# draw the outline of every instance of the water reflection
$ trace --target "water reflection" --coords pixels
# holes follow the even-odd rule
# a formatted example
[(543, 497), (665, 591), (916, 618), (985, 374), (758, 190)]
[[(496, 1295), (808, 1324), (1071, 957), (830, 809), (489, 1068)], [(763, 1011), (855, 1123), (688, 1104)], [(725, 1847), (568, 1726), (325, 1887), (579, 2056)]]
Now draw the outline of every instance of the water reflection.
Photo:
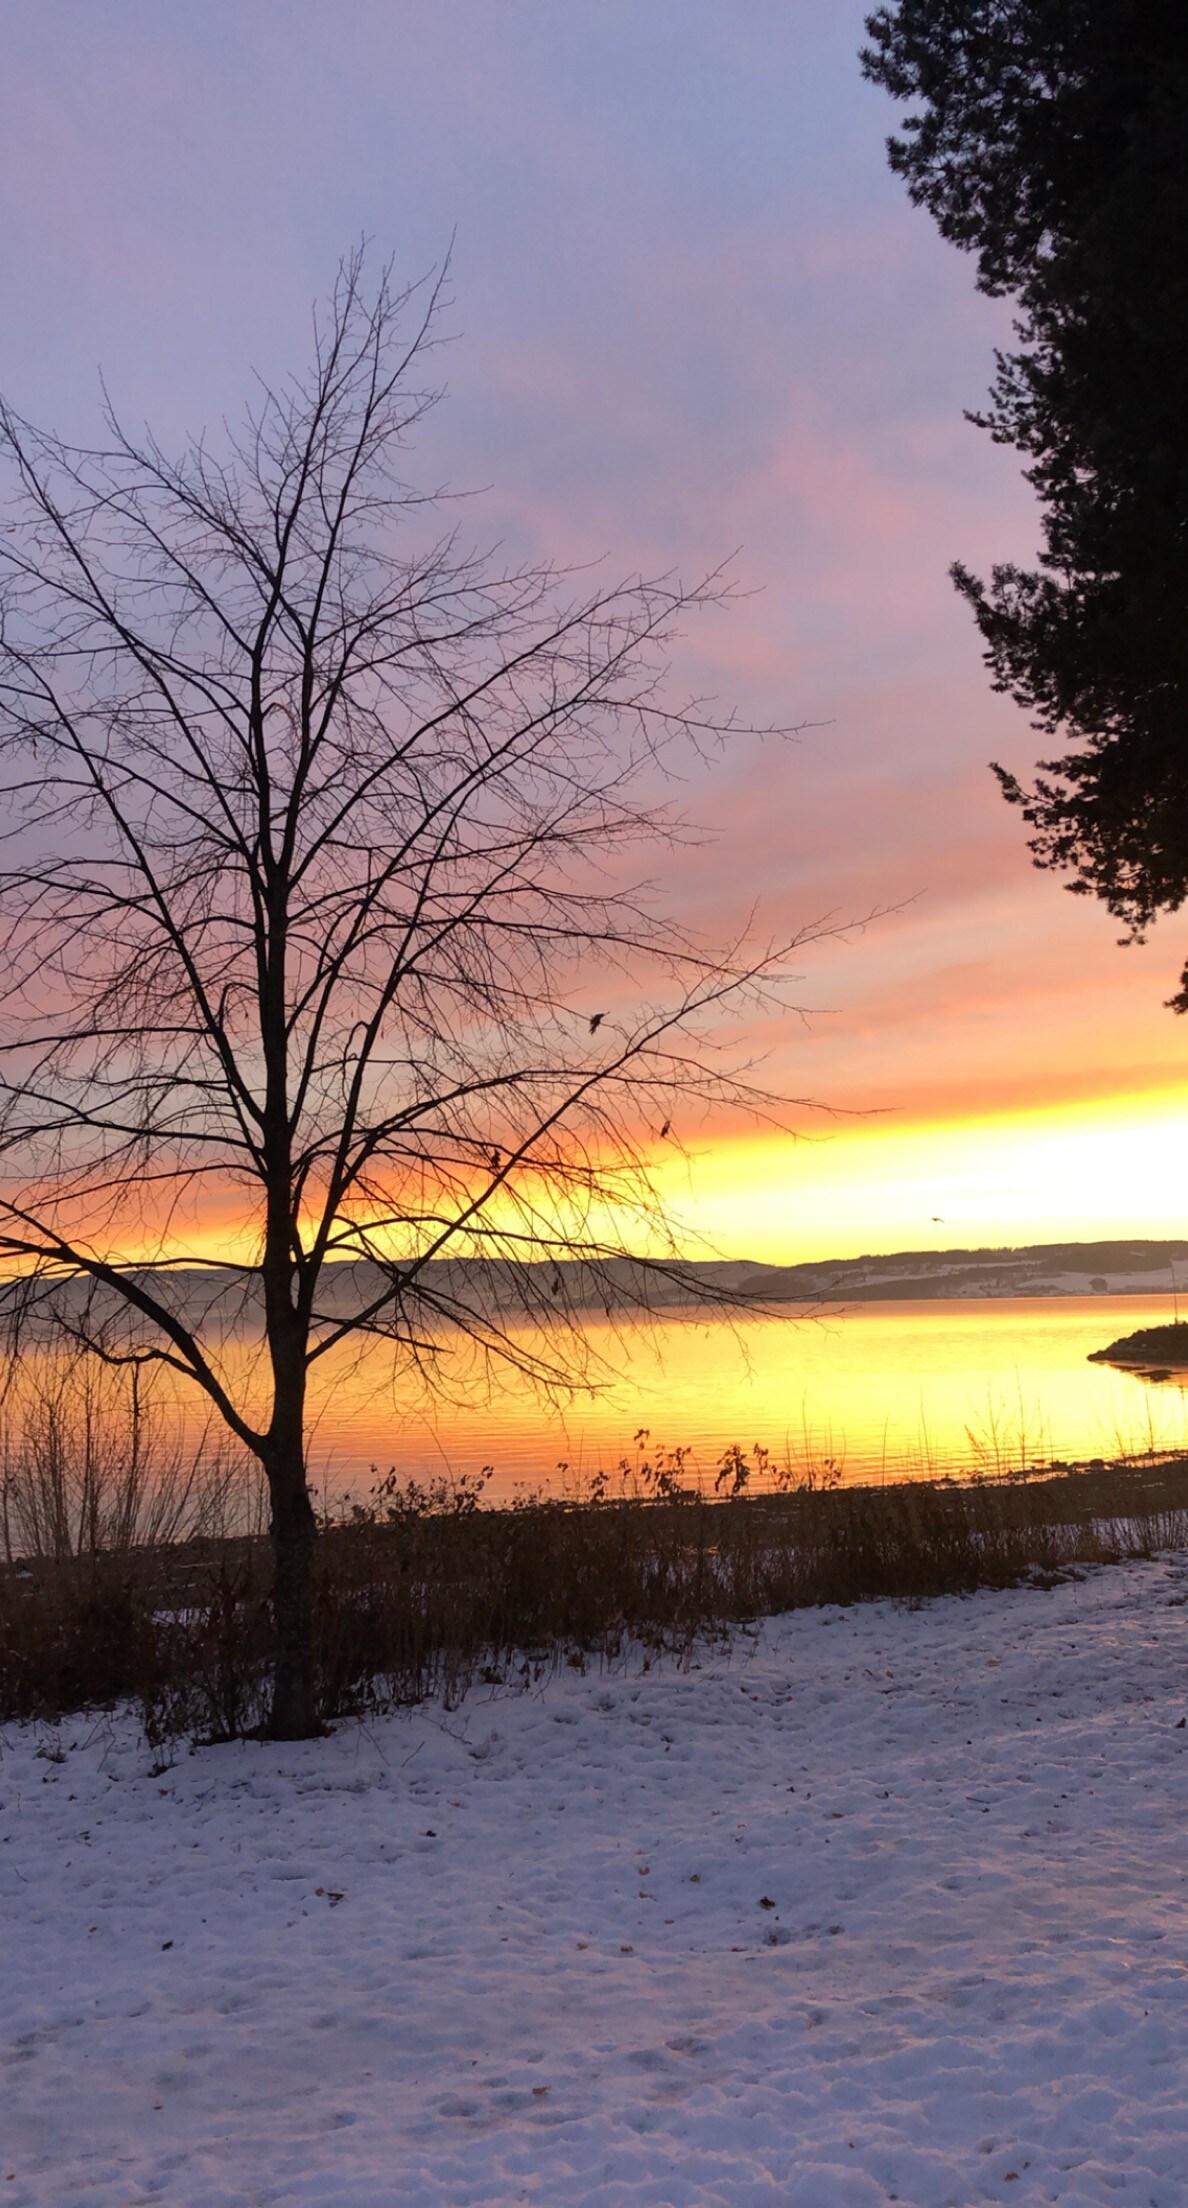
[[(1169, 1315), (1164, 1297), (1103, 1297), (869, 1304), (829, 1318), (750, 1317), (732, 1323), (673, 1312), (654, 1322), (589, 1320), (591, 1371), (603, 1381), (594, 1393), (550, 1404), (513, 1370), (487, 1374), (456, 1340), (441, 1342), (444, 1396), (415, 1372), (396, 1368), (383, 1344), (344, 1345), (312, 1368), (310, 1472), (327, 1506), (366, 1495), (373, 1480), (394, 1468), (402, 1480), (493, 1470), (486, 1493), (493, 1501), (526, 1489), (574, 1493), (642, 1454), (682, 1451), (685, 1474), (710, 1483), (725, 1451), (761, 1447), (798, 1477), (824, 1475), (847, 1482), (974, 1471), (1007, 1472), (1022, 1465), (1188, 1446), (1188, 1395), (1174, 1384), (1152, 1388), (1138, 1376), (1087, 1363), (1088, 1352)], [(162, 1440), (210, 1456), (223, 1431), (197, 1394), (178, 1381), (173, 1399), (154, 1398)], [(240, 1403), (260, 1388), (260, 1341), (245, 1335), (226, 1340), (219, 1365)], [(24, 1385), (47, 1403), (51, 1372), (26, 1369)]]
[(371, 1465), (413, 1476), (494, 1466), (491, 1495), (507, 1495), (523, 1484), (559, 1491), (631, 1457), (637, 1430), (647, 1429), (652, 1445), (685, 1449), (706, 1473), (730, 1445), (761, 1445), (802, 1470), (835, 1464), (844, 1480), (931, 1475), (946, 1470), (1010, 1470), (1021, 1463), (1115, 1455), (1124, 1449), (1188, 1447), (1186, 1399), (1178, 1388), (1153, 1391), (1133, 1376), (1086, 1363), (1088, 1351), (1167, 1315), (1164, 1297), (1101, 1297), (962, 1303), (933, 1301), (853, 1307), (845, 1316), (816, 1320), (764, 1317), (728, 1324), (675, 1313), (651, 1325), (590, 1323), (591, 1344), (615, 1376), (595, 1395), (561, 1406), (544, 1403), (515, 1374), (502, 1376), (489, 1393), (474, 1378), (438, 1409), (376, 1348), (341, 1356), (316, 1375), (312, 1469), (328, 1495), (365, 1491)]

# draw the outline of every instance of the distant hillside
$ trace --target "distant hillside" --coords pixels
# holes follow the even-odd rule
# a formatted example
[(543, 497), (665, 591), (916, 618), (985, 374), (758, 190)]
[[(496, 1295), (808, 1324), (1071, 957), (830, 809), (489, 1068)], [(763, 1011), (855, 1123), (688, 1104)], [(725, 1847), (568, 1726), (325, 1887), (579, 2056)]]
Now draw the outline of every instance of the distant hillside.
[(1183, 1288), (1188, 1305), (1188, 1241), (1119, 1240), (1030, 1245), (1018, 1248), (905, 1252), (782, 1267), (751, 1266), (737, 1284), (748, 1293), (791, 1300), (828, 1298), (849, 1302), (884, 1300), (1167, 1293)]
[[(689, 1263), (677, 1271), (622, 1258), (598, 1266), (577, 1262), (532, 1266), (525, 1276), (498, 1262), (476, 1259), (437, 1260), (425, 1269), (424, 1284), (446, 1310), (455, 1298), (508, 1315), (530, 1308), (543, 1313), (679, 1308), (760, 1305), (809, 1309), (882, 1301), (1158, 1294), (1169, 1302), (1182, 1290), (1188, 1312), (1188, 1240), (1035, 1244), (1018, 1248), (903, 1252), (778, 1266), (742, 1259)], [(257, 1295), (230, 1269), (146, 1274), (188, 1322), (236, 1326), (258, 1314)], [(344, 1265), (328, 1269), (319, 1301), (323, 1314), (343, 1315), (367, 1301), (372, 1268)], [(60, 1291), (60, 1307), (70, 1308), (80, 1291)]]

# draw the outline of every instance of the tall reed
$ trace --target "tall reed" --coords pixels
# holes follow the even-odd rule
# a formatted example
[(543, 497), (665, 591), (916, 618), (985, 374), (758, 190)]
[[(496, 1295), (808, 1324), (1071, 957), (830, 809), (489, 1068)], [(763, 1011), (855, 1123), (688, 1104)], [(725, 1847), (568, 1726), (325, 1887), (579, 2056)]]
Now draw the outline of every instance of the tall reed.
[(171, 1432), (166, 1410), (138, 1367), (105, 1366), (86, 1354), (41, 1349), (28, 1366), (16, 1359), (0, 1376), (0, 1546), (5, 1560), (65, 1560), (226, 1534), (258, 1526), (257, 1482), (243, 1456), (207, 1430), (186, 1441)]

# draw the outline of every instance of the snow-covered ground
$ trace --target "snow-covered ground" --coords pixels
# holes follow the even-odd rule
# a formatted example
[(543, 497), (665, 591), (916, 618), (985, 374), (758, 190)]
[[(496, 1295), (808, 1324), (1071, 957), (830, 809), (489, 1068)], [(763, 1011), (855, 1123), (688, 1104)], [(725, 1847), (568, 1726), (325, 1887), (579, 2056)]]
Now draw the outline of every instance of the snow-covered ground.
[(4, 1928), (0, 2024), (0, 2208), (303, 2203), (315, 2208), (411, 2208), (426, 2202), (815, 2208), (1051, 2201), (1181, 2208), (1188, 2195), (1188, 1559), (1170, 1559), (1043, 1591), (793, 1615), (694, 1670), (559, 1678), (517, 1698), (477, 1696), (453, 1715), (427, 1709), (297, 1749), (249, 1745), (197, 1753), (155, 1778), (130, 1725), (74, 1722), (54, 1737), (9, 1729), (0, 1758), (0, 1891)]

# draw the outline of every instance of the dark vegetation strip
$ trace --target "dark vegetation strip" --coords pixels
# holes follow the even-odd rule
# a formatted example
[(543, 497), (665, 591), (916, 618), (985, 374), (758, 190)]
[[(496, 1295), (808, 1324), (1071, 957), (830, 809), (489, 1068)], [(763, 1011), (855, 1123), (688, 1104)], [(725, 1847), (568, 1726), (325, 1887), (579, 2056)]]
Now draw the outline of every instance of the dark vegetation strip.
[[(1188, 1457), (970, 1484), (943, 1481), (713, 1498), (683, 1492), (648, 1500), (561, 1502), (538, 1499), (512, 1508), (482, 1509), (472, 1488), (390, 1491), (383, 1505), (323, 1531), (317, 1555), (316, 1656), (320, 1708), (326, 1721), (441, 1696), (450, 1703), (475, 1683), (514, 1683), (560, 1665), (612, 1662), (634, 1646), (648, 1654), (687, 1654), (697, 1641), (788, 1608), (887, 1597), (908, 1601), (1059, 1576), (1188, 1544)], [(257, 1535), (15, 1560), (0, 1568), (0, 1715), (52, 1720), (74, 1710), (132, 1700), (153, 1744), (248, 1735), (264, 1717), (270, 1648), (271, 1565), (268, 1543)]]

